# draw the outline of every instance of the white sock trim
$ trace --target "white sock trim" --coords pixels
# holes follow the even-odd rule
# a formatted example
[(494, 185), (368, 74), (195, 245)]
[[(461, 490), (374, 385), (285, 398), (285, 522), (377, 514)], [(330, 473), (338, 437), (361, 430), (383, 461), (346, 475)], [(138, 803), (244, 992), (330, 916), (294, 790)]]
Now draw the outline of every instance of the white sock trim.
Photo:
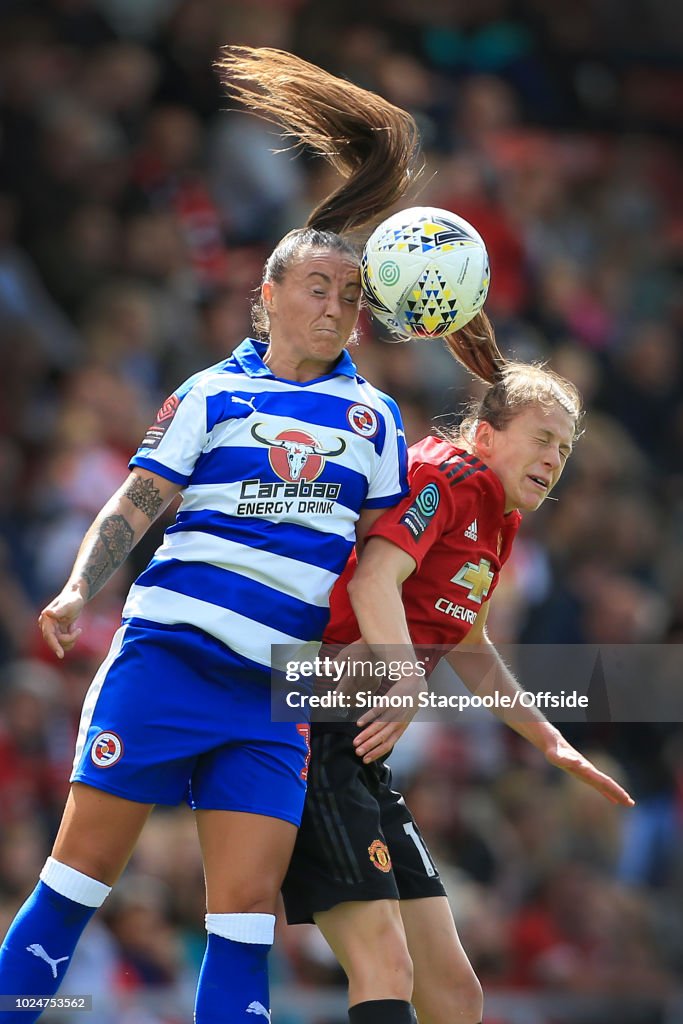
[(206, 914), (205, 919), (207, 932), (230, 940), (244, 943), (272, 945), (274, 941), (275, 916), (270, 914), (259, 914), (237, 913), (235, 914)]
[(55, 891), (65, 897), (85, 906), (95, 908), (100, 907), (111, 891), (111, 887), (86, 875), (75, 869), (49, 856), (40, 874), (41, 881)]

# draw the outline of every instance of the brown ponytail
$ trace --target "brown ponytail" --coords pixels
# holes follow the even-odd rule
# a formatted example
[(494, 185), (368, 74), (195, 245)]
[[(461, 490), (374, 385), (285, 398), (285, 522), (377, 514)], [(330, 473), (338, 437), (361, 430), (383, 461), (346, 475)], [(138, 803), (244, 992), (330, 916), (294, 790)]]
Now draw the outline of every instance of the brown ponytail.
[(497, 345), (494, 329), (487, 315), (481, 310), (465, 327), (444, 338), (444, 343), (454, 358), (476, 377), (488, 384), (495, 384), (500, 380), (503, 374), (506, 362)]
[(442, 437), (469, 449), (476, 424), (482, 420), (488, 422), (497, 430), (503, 430), (512, 419), (526, 408), (537, 404), (546, 409), (558, 404), (573, 420), (575, 440), (579, 437), (582, 414), (581, 395), (572, 383), (541, 364), (528, 364), (505, 359), (498, 348), (493, 327), (487, 315), (481, 310), (464, 328), (444, 338), (447, 349), (469, 372), (489, 386), (481, 397), (470, 403), (456, 432), (440, 431)]
[(229, 96), (240, 101), (246, 108), (281, 128), (284, 135), (310, 147), (329, 162), (347, 180), (313, 210), (305, 226), (322, 231), (345, 232), (376, 220), (405, 194), (418, 172), (417, 159), (419, 148), (417, 127), (411, 115), (375, 94), (334, 76), (292, 54), (277, 49), (225, 46), (216, 65), (222, 83)]

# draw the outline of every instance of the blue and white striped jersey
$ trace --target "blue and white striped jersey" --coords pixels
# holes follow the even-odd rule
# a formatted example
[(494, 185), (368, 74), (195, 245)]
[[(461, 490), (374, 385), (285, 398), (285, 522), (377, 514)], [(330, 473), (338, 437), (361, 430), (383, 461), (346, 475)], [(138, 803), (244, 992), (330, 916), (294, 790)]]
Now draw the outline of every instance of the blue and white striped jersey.
[(379, 508), (395, 505), (407, 492), (405, 438), (396, 404), (361, 378), (346, 351), (330, 375), (301, 384), (275, 378), (263, 361), (266, 345), (248, 338), (224, 361), (191, 377), (167, 400), (131, 462), (185, 487), (177, 517), (149, 565), (132, 587), (123, 611), (124, 622), (190, 625), (213, 635), (255, 665), (270, 666), (270, 644), (298, 645), (319, 640), (328, 619), (329, 593), (355, 542), (355, 523), (362, 507)]

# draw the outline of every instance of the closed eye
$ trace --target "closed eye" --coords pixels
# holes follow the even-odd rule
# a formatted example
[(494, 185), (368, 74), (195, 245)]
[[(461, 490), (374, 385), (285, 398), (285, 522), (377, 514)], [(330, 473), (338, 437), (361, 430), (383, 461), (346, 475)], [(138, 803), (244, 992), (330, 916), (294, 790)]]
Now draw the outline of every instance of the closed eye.
[[(572, 450), (570, 446), (561, 446), (559, 449), (560, 456), (565, 463), (571, 454)], [(550, 438), (546, 438), (536, 437), (534, 440), (540, 445), (545, 446), (550, 445), (552, 442)]]

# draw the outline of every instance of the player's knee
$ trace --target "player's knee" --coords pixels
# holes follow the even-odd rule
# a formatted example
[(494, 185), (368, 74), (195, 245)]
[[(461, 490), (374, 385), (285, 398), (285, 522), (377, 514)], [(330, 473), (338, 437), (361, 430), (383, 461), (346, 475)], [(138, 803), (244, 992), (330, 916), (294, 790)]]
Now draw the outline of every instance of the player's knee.
[(398, 983), (398, 986), (405, 995), (405, 999), (409, 1000), (412, 992), (413, 984), (413, 963), (408, 950), (404, 943), (397, 943), (390, 953), (387, 966)]
[(121, 873), (123, 866), (120, 858), (113, 855), (110, 851), (90, 848), (84, 845), (83, 849), (76, 851), (72, 851), (68, 854), (61, 854), (55, 853), (55, 859), (71, 868), (92, 879), (109, 886), (113, 885)]
[(466, 973), (456, 973), (439, 986), (430, 986), (428, 991), (422, 993), (422, 998), (415, 998), (420, 1024), (448, 1024), (456, 1020), (465, 1024), (479, 1024), (483, 1016), (483, 990), (475, 972), (472, 970)]
[(403, 937), (396, 929), (395, 933), (385, 932), (376, 942), (369, 945), (363, 942), (347, 951), (345, 964), (351, 985), (366, 990), (371, 986), (372, 991), (380, 993), (373, 998), (399, 998), (410, 1000), (413, 987), (413, 963)]
[(375, 961), (368, 957), (349, 960), (347, 966), (350, 991), (362, 991), (372, 993), (368, 998), (388, 998), (410, 1000), (413, 986), (413, 964), (408, 954), (397, 951), (393, 954), (385, 950), (380, 958)]
[(473, 971), (470, 976), (465, 979), (459, 987), (457, 993), (456, 1013), (460, 1015), (452, 1019), (461, 1019), (464, 1024), (477, 1024), (482, 1021), (483, 1013), (483, 993), (482, 986)]
[(276, 910), (277, 900), (277, 891), (269, 892), (255, 892), (246, 898), (234, 901), (240, 904), (240, 912), (244, 913), (259, 914), (274, 914)]
[(258, 914), (274, 914), (276, 909), (279, 888), (276, 884), (268, 885), (261, 879), (250, 879), (239, 885), (231, 884), (220, 888), (215, 886), (209, 887), (207, 903), (209, 912), (217, 914), (225, 913)]

